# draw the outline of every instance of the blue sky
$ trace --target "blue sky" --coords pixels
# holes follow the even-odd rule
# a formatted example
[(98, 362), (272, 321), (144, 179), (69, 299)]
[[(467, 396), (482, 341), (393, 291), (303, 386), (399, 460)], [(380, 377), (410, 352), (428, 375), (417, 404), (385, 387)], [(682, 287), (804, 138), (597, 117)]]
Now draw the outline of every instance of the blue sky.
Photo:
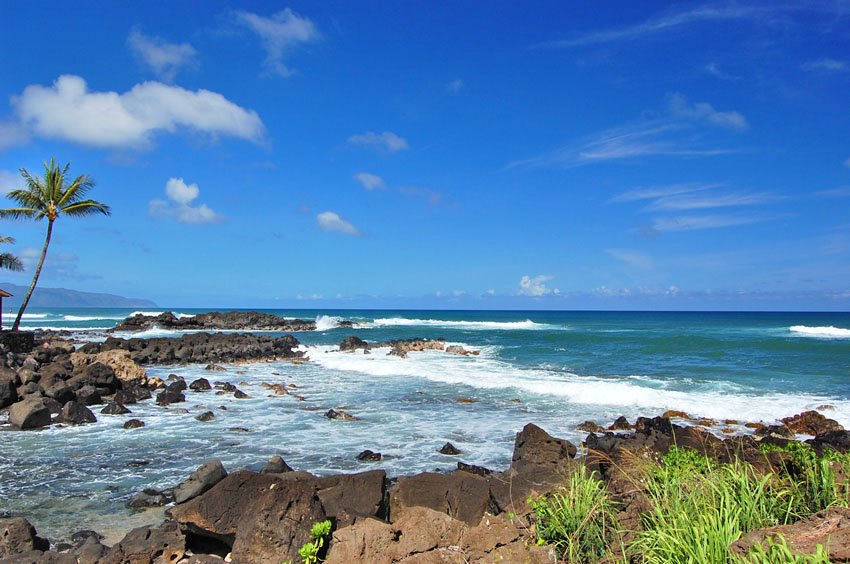
[[(0, 189), (18, 186), (18, 167), (36, 172), (51, 155), (96, 179), (95, 197), (113, 206), (113, 217), (58, 221), (41, 284), (151, 298), (163, 305), (190, 307), (374, 307), (582, 309), (849, 309), (850, 301), (850, 3), (694, 3), (606, 2), (452, 3), (178, 2), (3, 3), (0, 13)], [(15, 251), (32, 265), (46, 226), (38, 223), (3, 222), (2, 234), (16, 237)], [(4, 274), (9, 282), (26, 283), (29, 275)]]

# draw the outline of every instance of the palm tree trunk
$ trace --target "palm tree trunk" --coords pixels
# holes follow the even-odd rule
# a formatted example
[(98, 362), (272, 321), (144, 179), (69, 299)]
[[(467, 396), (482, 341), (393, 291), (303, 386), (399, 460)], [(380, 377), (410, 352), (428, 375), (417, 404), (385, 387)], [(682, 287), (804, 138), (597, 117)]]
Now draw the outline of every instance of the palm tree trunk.
[(14, 323), (11, 331), (18, 331), (21, 320), (33, 292), (35, 288), (42, 269), (52, 234), (53, 220), (49, 220), (47, 232), (45, 241), (39, 261), (34, 273), (33, 279), (25, 296)]

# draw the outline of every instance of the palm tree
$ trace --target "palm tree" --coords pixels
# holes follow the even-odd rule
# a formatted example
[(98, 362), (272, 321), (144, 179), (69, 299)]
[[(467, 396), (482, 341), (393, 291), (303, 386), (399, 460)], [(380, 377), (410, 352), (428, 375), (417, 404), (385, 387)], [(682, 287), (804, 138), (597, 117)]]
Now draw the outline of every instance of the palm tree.
[[(11, 253), (0, 253), (0, 268), (18, 272), (24, 269), (22, 261), (16, 256)], [(10, 237), (0, 237), (0, 244), (11, 244), (15, 242), (14, 238)]]
[(84, 198), (94, 186), (94, 180), (87, 175), (80, 175), (68, 183), (65, 177), (71, 163), (66, 164), (64, 168), (60, 168), (53, 157), (49, 163), (44, 162), (44, 179), (32, 175), (25, 169), (21, 168), (20, 172), (26, 183), (26, 188), (12, 190), (6, 195), (12, 200), (18, 203), (20, 207), (0, 209), (0, 218), (11, 218), (15, 219), (28, 218), (38, 221), (46, 217), (48, 221), (47, 233), (39, 261), (36, 267), (33, 278), (11, 330), (17, 331), (22, 317), (38, 281), (51, 238), (54, 222), (61, 214), (72, 218), (97, 214), (111, 215), (110, 207), (94, 200)]

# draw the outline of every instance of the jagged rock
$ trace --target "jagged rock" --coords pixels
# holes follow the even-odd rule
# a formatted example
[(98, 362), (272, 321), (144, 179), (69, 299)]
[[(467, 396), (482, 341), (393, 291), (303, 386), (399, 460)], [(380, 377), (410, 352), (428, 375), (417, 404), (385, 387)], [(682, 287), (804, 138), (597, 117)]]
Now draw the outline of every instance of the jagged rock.
[(795, 437), (795, 433), (790, 429), (784, 425), (769, 425), (755, 430), (755, 435), (765, 437), (772, 436), (789, 439), (793, 439)]
[(234, 393), (234, 398), (239, 399), (248, 399), (251, 397), (250, 396), (241, 390), (237, 388), (233, 393)]
[[(138, 400), (136, 393), (134, 389), (127, 390), (119, 390), (115, 393), (113, 397), (113, 401), (122, 405), (135, 404)], [(150, 393), (148, 390), (148, 397), (150, 397)]]
[(354, 421), (358, 421), (360, 419), (355, 416), (348, 413), (345, 411), (331, 409), (324, 414), (325, 418), (326, 417), (333, 420)]
[(97, 419), (93, 412), (86, 406), (76, 401), (70, 401), (63, 406), (62, 410), (57, 419), (58, 422), (77, 425), (78, 424), (93, 423), (97, 421)]
[(185, 402), (185, 395), (181, 392), (166, 389), (166, 390), (161, 392), (157, 394), (156, 399), (156, 403), (163, 406), (168, 405), (175, 403)]
[(271, 457), (261, 472), (265, 474), (280, 474), (294, 471), (284, 460), (281, 456), (276, 455)]
[(243, 470), (231, 474), (202, 495), (173, 508), (170, 513), (193, 538), (205, 538), (229, 545), (234, 562), (255, 563), (279, 562), (288, 560), (299, 561), (298, 549), (310, 539), (309, 532), (312, 525), (326, 518), (317, 493), (316, 479), (308, 475), (300, 480), (302, 473), (261, 474)]
[(611, 426), (608, 427), (608, 430), (630, 430), (634, 428), (624, 416), (620, 416), (613, 422)]
[(374, 470), (355, 474), (343, 474), (317, 478), (317, 494), (321, 502), (325, 515), (336, 517), (337, 526), (346, 526), (352, 522), (355, 516), (386, 517), (385, 495), (386, 491), (386, 473), (382, 470)]
[(51, 420), (50, 410), (48, 408), (40, 398), (22, 400), (17, 403), (13, 404), (9, 410), (9, 421), (12, 426), (21, 429), (32, 429), (42, 427), (50, 424)]
[(132, 429), (144, 427), (145, 425), (144, 421), (135, 418), (129, 420), (124, 423), (123, 428), (126, 429)]
[(479, 353), (479, 351), (470, 351), (459, 345), (451, 345), (445, 348), (445, 353), (463, 356), (468, 356), (472, 355), (477, 356)]
[(262, 386), (267, 389), (273, 392), (275, 396), (286, 395), (290, 395), (284, 383), (277, 383), (273, 384), (269, 383), (263, 383)]
[(174, 489), (174, 495), (176, 503), (180, 504), (200, 495), (211, 488), (226, 477), (227, 473), (220, 460), (215, 459), (207, 462), (201, 466), (187, 479)]
[(14, 376), (2, 374), (4, 375), (0, 375), (0, 409), (10, 406), (18, 400), (18, 396), (16, 387), (16, 377)]
[(449, 442), (448, 442), (440, 448), (438, 452), (445, 455), (458, 455), (462, 452)]
[(220, 372), (225, 372), (227, 369), (220, 365), (214, 364), (208, 364), (205, 368), (205, 370), (209, 371)]
[(207, 411), (195, 417), (198, 421), (204, 422), (208, 422), (214, 420), (215, 418), (215, 414), (211, 411)]
[(588, 420), (577, 425), (576, 429), (580, 431), (595, 433), (605, 433), (605, 428), (598, 424), (592, 421)]
[(790, 525), (786, 525), (753, 531), (731, 545), (730, 550), (733, 554), (744, 557), (756, 544), (761, 544), (763, 548), (767, 548), (767, 540), (773, 536), (781, 534), (785, 539), (795, 555), (813, 554), (817, 546), (821, 544), (827, 550), (830, 562), (845, 562), (850, 561), (850, 508), (838, 507), (833, 507)]
[(0, 519), (0, 558), (13, 558), (23, 553), (35, 550), (44, 551), (49, 550), (49, 541), (38, 537), (35, 529), (25, 518), (10, 518), (6, 519)]
[(815, 411), (807, 411), (790, 417), (783, 418), (782, 421), (789, 429), (795, 433), (815, 436), (834, 431), (842, 431), (845, 429), (837, 421), (830, 419)]
[(541, 467), (554, 468), (562, 466), (576, 455), (577, 447), (565, 439), (554, 438), (536, 425), (528, 423), (516, 437), (514, 452), (512, 459), (512, 468), (518, 471), (522, 471), (529, 468), (537, 468)]
[(821, 434), (805, 442), (820, 450), (827, 448), (845, 453), (850, 450), (850, 431), (834, 431)]
[(444, 474), (426, 472), (408, 477), (401, 477), (390, 493), (390, 520), (396, 522), (410, 507), (427, 507), (469, 524), (477, 524), (487, 509), (490, 497), (490, 486), (484, 478), (464, 472)]
[[(127, 318), (110, 331), (141, 331), (153, 328), (192, 330), (261, 330), (279, 332), (304, 331), (316, 331), (316, 322), (297, 319), (286, 319), (271, 314), (249, 311), (229, 311), (227, 312), (213, 312), (177, 317), (171, 312), (165, 312), (157, 316), (135, 315)], [(341, 326), (352, 326), (351, 322), (342, 321)]]
[(151, 507), (163, 506), (174, 501), (174, 495), (168, 492), (163, 492), (150, 488), (146, 488), (135, 496), (127, 503), (128, 507), (136, 509), (141, 509)]
[(196, 391), (204, 391), (211, 390), (212, 388), (209, 381), (205, 378), (198, 378), (189, 384), (189, 389)]
[(158, 527), (148, 526), (134, 529), (108, 551), (101, 560), (101, 564), (123, 564), (128, 563), (135, 564), (159, 562), (177, 562), (186, 554), (186, 537), (181, 531), (177, 523), (173, 521), (168, 521)]
[(74, 392), (71, 387), (70, 387), (63, 382), (57, 382), (44, 391), (44, 395), (55, 400), (61, 404), (64, 404), (77, 398), (76, 397)]
[(357, 460), (367, 462), (378, 462), (383, 460), (383, 455), (379, 452), (374, 452), (368, 449), (363, 451), (357, 456)]
[(339, 350), (343, 352), (352, 352), (358, 349), (368, 350), (370, 346), (367, 342), (355, 336), (350, 336), (345, 338), (340, 342), (339, 346)]
[(146, 382), (147, 376), (146, 370), (133, 361), (129, 351), (115, 349), (100, 352), (93, 354), (87, 354), (83, 352), (74, 352), (71, 356), (71, 362), (75, 368), (87, 366), (98, 362), (111, 368), (116, 378), (123, 383), (128, 385), (133, 384), (142, 384)]
[(94, 386), (86, 385), (76, 391), (76, 401), (83, 405), (94, 405), (101, 404), (103, 401), (100, 393)]
[(131, 413), (131, 411), (122, 404), (114, 401), (109, 403), (99, 412), (102, 414), (115, 415), (119, 415)]
[(468, 464), (458, 461), (457, 464), (457, 470), (466, 472), (484, 477), (485, 477), (493, 473), (493, 471), (487, 468), (480, 466)]

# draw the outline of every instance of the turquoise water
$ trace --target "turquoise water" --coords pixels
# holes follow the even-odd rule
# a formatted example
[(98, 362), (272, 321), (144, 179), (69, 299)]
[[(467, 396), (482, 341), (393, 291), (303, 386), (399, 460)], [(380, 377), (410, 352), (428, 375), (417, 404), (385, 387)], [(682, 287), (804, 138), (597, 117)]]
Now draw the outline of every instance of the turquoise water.
[[(452, 468), (457, 460), (498, 468), (509, 465), (514, 433), (529, 421), (576, 442), (583, 438), (574, 425), (589, 418), (605, 424), (618, 416), (655, 415), (667, 409), (681, 409), (695, 416), (745, 421), (772, 420), (829, 403), (829, 415), (850, 427), (850, 313), (746, 313), (365, 311), (268, 310), (278, 315), (318, 320), (319, 331), (297, 334), (311, 361), (301, 365), (274, 362), (228, 367), (228, 373), (206, 373), (202, 367), (151, 367), (151, 374), (165, 376), (170, 373), (234, 382), (252, 397), (246, 401), (210, 394), (189, 394), (183, 413), (149, 404), (134, 405), (130, 416), (104, 416), (92, 426), (3, 433), (0, 440), (0, 509), (28, 516), (47, 534), (58, 538), (83, 527), (120, 530), (130, 521), (123, 503), (143, 486), (169, 487), (209, 457), (221, 458), (230, 471), (240, 467), (259, 468), (268, 457), (279, 453), (295, 468), (321, 473), (373, 468), (354, 459), (363, 448), (383, 452), (387, 459), (380, 465), (393, 474)], [(480, 356), (460, 357), (434, 351), (411, 353), (407, 359), (387, 356), (380, 349), (369, 355), (338, 353), (335, 344), (351, 333), (371, 342), (410, 337), (442, 338), (480, 352)], [(133, 312), (117, 309), (29, 310), (25, 326), (71, 329), (86, 338), (102, 338), (102, 331)], [(329, 420), (320, 414), (337, 406), (348, 406), (362, 421), (350, 423)], [(296, 385), (291, 396), (269, 397), (261, 384), (284, 381)], [(464, 451), (460, 457), (448, 457), (435, 451), (448, 440)], [(143, 418), (147, 427), (127, 432), (120, 425), (129, 417)], [(216, 412), (216, 421), (201, 424), (193, 417), (208, 408)], [(357, 328), (336, 328), (337, 318), (355, 320)], [(145, 336), (177, 335), (169, 331), (151, 330)], [(190, 315), (204, 310), (177, 309), (179, 313)], [(475, 403), (457, 403), (460, 397), (473, 399)]]

